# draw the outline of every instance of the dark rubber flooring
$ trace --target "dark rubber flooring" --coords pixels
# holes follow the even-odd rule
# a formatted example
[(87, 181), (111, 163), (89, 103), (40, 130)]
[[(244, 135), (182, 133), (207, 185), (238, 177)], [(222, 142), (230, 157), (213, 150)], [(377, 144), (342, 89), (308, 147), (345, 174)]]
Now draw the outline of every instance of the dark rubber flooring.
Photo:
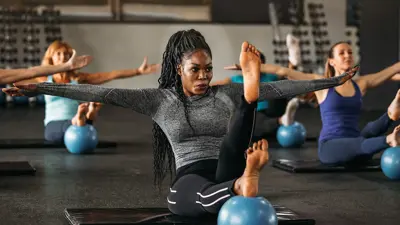
[[(72, 155), (61, 149), (26, 149), (0, 150), (0, 161), (27, 160), (37, 169), (36, 176), (0, 177), (0, 224), (28, 224), (33, 225), (54, 224), (65, 224), (63, 213), (64, 208), (109, 207), (166, 207), (166, 193), (168, 189), (167, 181), (161, 194), (152, 185), (152, 164), (151, 121), (145, 117), (124, 109), (105, 107), (100, 116), (97, 125), (101, 139), (126, 143), (114, 149), (101, 149), (97, 154), (80, 156)], [(275, 169), (269, 165), (263, 170), (260, 186), (260, 194), (267, 196), (272, 203), (282, 205), (316, 220), (317, 224), (338, 224), (398, 225), (400, 218), (400, 182), (390, 181), (380, 172), (337, 173), (321, 174), (294, 174)], [(13, 138), (41, 138), (43, 133), (43, 109), (15, 109), (0, 109), (0, 139)], [(271, 149), (271, 158), (306, 159), (313, 159), (317, 157), (316, 143), (307, 143), (303, 149)], [(310, 133), (318, 134), (320, 126), (319, 110), (300, 110), (298, 119), (305, 124)], [(377, 118), (382, 112), (370, 112), (364, 114), (362, 125), (369, 119)]]

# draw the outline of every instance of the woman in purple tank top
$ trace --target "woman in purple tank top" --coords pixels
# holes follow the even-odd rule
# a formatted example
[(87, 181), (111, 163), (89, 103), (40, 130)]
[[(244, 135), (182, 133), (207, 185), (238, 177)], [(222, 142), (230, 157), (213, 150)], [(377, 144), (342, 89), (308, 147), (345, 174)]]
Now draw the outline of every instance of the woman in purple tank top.
[[(400, 90), (396, 95), (388, 109), (381, 117), (374, 121), (370, 122), (360, 131), (358, 127), (358, 121), (361, 111), (362, 101), (362, 97), (366, 94), (367, 90), (378, 86), (389, 80), (400, 80), (400, 62), (395, 64), (379, 72), (358, 77), (347, 81), (343, 85), (314, 92), (320, 107), (323, 127), (320, 134), (318, 151), (320, 161), (327, 164), (344, 163), (352, 162), (361, 159), (370, 159), (374, 154), (386, 149), (386, 148), (400, 145), (400, 126), (396, 127), (390, 135), (384, 135), (393, 122), (400, 119)], [(337, 76), (347, 71), (355, 69), (351, 46), (346, 42), (338, 42), (332, 46), (329, 52), (325, 67), (325, 77), (317, 74), (305, 73), (276, 65), (265, 64), (261, 65), (261, 72), (266, 73), (270, 73), (293, 80), (307, 80), (327, 78)]]

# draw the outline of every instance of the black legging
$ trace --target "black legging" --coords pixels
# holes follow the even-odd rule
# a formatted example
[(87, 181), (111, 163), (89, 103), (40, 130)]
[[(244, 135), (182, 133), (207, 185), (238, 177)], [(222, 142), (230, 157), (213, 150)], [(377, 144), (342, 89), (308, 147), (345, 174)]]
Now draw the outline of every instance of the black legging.
[(241, 177), (246, 166), (245, 152), (251, 143), (253, 125), (257, 104), (248, 104), (243, 98), (231, 120), (228, 133), (222, 143), (218, 160), (205, 160), (194, 163), (178, 170), (177, 174), (177, 178), (170, 189), (168, 197), (168, 207), (172, 213), (183, 216), (193, 216), (197, 217), (206, 214), (217, 214), (222, 206), (230, 197), (235, 196), (233, 190), (233, 186), (236, 180)]
[(271, 139), (276, 139), (276, 135), (278, 130), (280, 126), (279, 119), (279, 117), (272, 117), (268, 116), (265, 112), (259, 110), (256, 114), (256, 123), (254, 129), (253, 138), (258, 139), (264, 138), (267, 139), (273, 138)]

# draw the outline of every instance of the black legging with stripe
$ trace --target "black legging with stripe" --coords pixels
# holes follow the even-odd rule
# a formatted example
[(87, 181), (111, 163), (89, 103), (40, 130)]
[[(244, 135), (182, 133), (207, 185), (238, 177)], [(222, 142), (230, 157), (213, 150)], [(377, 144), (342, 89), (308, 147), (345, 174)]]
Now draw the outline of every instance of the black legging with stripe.
[(257, 103), (249, 104), (243, 98), (231, 120), (229, 130), (222, 143), (218, 160), (204, 160), (187, 165), (179, 169), (168, 196), (168, 206), (171, 212), (178, 215), (193, 216), (200, 216), (206, 214), (217, 214), (222, 206), (230, 197), (235, 196), (233, 189), (234, 184), (237, 179), (242, 176), (246, 165), (245, 152), (251, 141)]

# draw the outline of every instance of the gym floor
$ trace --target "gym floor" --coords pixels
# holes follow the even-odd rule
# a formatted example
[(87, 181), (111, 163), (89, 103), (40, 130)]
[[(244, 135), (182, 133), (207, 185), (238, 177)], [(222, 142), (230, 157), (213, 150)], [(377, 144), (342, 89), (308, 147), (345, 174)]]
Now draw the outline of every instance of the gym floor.
[[(150, 119), (129, 110), (106, 106), (101, 112), (97, 126), (100, 139), (122, 143), (117, 148), (99, 149), (92, 155), (72, 155), (63, 149), (20, 149), (0, 150), (0, 161), (28, 160), (37, 170), (36, 176), (4, 177), (0, 178), (0, 212), (1, 224), (28, 224), (33, 225), (54, 224), (67, 224), (62, 211), (66, 208), (111, 207), (166, 207), (166, 194), (168, 190), (168, 182), (166, 182), (160, 195), (152, 185), (152, 143)], [(389, 180), (380, 172), (301, 174), (293, 174), (276, 169), (269, 165), (263, 170), (260, 186), (260, 194), (264, 195), (274, 204), (280, 204), (308, 217), (316, 220), (317, 224), (386, 224), (397, 224), (400, 219), (400, 183)], [(14, 108), (12, 109), (0, 109), (1, 128), (0, 133), (1, 139), (32, 138), (42, 138), (44, 109)], [(304, 159), (313, 159), (317, 157), (316, 142), (308, 142), (303, 149), (271, 149), (271, 158)], [(317, 135), (320, 128), (319, 110), (311, 109), (300, 109), (297, 119), (303, 122), (311, 135)], [(370, 112), (363, 115), (361, 126), (367, 121), (378, 117), (382, 112)]]

